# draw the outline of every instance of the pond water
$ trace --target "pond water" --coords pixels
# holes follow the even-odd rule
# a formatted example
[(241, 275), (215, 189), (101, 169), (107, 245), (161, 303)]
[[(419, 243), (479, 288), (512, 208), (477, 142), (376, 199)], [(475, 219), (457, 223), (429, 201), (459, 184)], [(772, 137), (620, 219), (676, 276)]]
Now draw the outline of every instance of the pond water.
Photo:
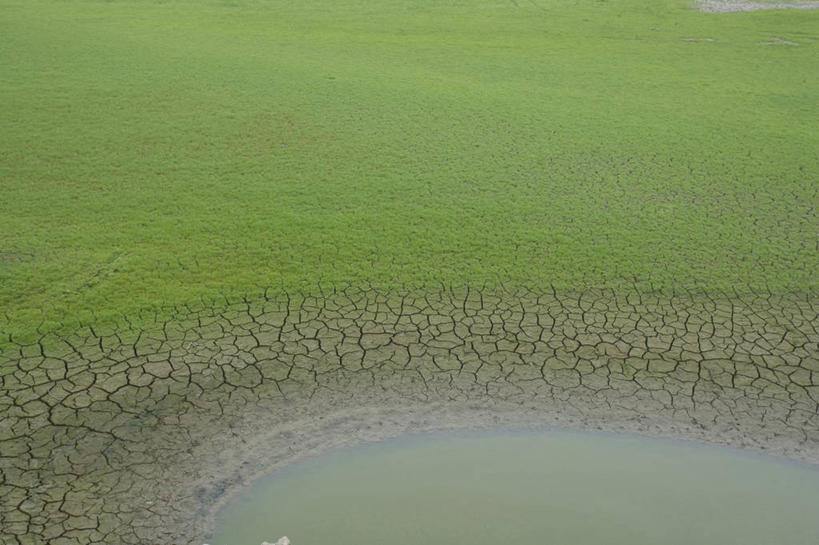
[(693, 443), (604, 434), (554, 431), (509, 433), (468, 433), (414, 436), (331, 453), (303, 461), (261, 479), (222, 511), (210, 545), (255, 545), (287, 535), (295, 545), (415, 545), (427, 543), (454, 545), (540, 544), (671, 545), (816, 545), (819, 541), (819, 469), (772, 458)]

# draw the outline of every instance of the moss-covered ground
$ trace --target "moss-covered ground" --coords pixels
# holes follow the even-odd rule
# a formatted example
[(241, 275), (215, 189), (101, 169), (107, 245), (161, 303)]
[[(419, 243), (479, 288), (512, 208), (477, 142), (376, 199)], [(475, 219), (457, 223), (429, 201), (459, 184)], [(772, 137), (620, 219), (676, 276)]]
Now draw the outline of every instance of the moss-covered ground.
[[(623, 0), (618, 2), (359, 0), (112, 1), (0, 0), (0, 328), (18, 340), (32, 340), (49, 330), (73, 331), (79, 323), (110, 323), (144, 309), (282, 289), (309, 291), (317, 286), (375, 284), (382, 288), (498, 284), (560, 290), (599, 289), (812, 292), (818, 287), (817, 200), (819, 129), (815, 116), (819, 94), (818, 13), (800, 10), (706, 15), (684, 1)], [(798, 44), (763, 44), (775, 38)]]

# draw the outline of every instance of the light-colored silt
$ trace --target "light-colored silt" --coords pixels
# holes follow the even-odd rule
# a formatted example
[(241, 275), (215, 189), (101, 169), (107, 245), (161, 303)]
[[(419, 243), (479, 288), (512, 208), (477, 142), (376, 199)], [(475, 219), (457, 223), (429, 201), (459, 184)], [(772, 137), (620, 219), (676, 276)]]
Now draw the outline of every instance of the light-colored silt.
[(744, 12), (753, 11), (775, 9), (819, 9), (819, 1), (811, 0), (801, 0), (790, 2), (753, 1), (749, 0), (698, 0), (697, 5), (701, 11), (716, 13)]

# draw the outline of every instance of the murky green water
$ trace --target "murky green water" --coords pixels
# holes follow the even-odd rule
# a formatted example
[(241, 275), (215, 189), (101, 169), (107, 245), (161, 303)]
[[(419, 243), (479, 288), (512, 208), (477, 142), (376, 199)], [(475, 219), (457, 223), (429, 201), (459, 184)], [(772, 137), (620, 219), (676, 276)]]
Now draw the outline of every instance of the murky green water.
[(766, 457), (690, 443), (563, 431), (535, 433), (476, 433), (419, 436), (333, 453), (293, 465), (260, 481), (224, 511), (210, 545), (256, 545), (288, 535), (295, 545), (415, 545), (426, 543), (453, 545), (541, 544), (568, 545), (658, 545), (816, 545), (819, 541), (819, 470)]

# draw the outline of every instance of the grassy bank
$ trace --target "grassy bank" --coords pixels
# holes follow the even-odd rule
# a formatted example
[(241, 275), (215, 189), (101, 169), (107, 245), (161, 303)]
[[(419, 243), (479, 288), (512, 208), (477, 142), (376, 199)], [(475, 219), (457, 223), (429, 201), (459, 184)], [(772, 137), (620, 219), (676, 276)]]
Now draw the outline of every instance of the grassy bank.
[[(817, 290), (817, 193), (819, 133), (815, 115), (819, 93), (818, 12), (792, 11), (704, 15), (683, 2), (431, 1), (205, 1), (73, 2), (0, 0), (0, 308), (5, 321), (0, 328), (24, 339), (37, 336), (36, 329), (71, 328), (80, 320), (104, 321), (150, 306), (181, 304), (205, 297), (256, 292), (263, 287), (302, 289), (319, 284), (372, 282), (382, 286), (498, 282), (576, 290), (591, 287)], [(799, 44), (764, 45), (775, 37)]]

